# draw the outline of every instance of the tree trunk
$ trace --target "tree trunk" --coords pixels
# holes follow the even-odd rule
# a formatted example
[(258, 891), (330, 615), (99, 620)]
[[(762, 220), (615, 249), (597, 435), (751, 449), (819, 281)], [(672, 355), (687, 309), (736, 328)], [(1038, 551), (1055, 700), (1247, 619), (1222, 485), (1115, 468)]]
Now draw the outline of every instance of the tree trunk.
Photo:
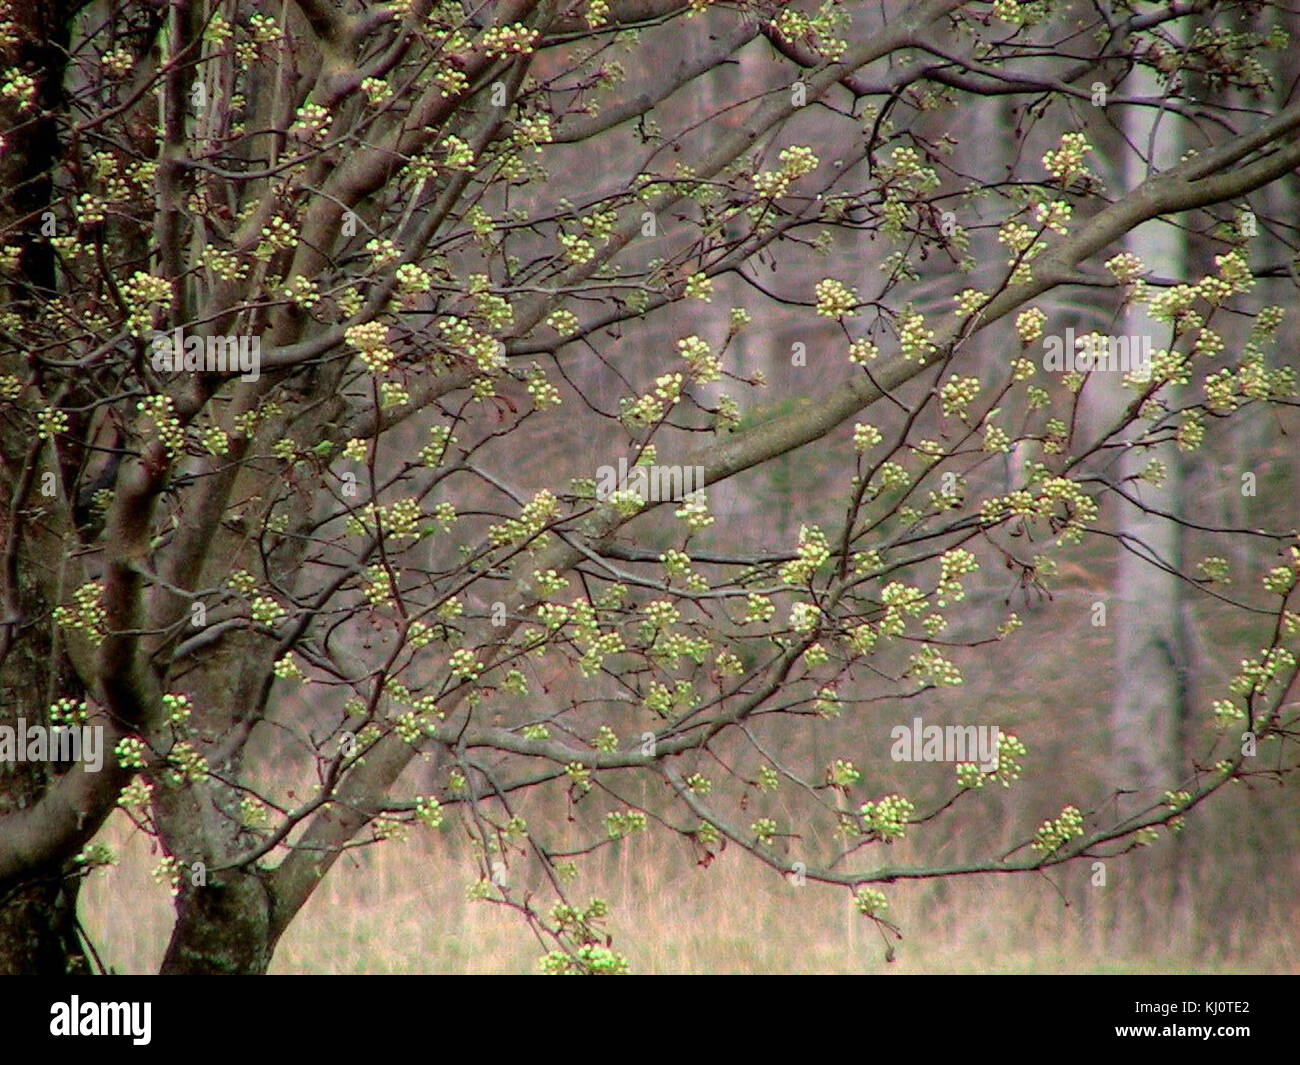
[[(61, 153), (53, 117), (60, 101), (71, 6), (63, 0), (46, 4), (9, 5), (5, 16), (12, 22), (15, 40), (0, 57), (5, 67), (25, 70), (37, 77), (41, 117), (19, 115), (13, 100), (0, 100), (0, 127), (5, 130), (6, 148), (0, 155), (0, 224), (7, 242), (20, 245), (26, 287), (9, 286), (5, 302), (20, 314), (32, 312), (34, 292), (52, 292), (55, 285), (53, 252), (48, 242), (40, 238), (41, 211), (49, 205), (53, 175)], [(0, 553), (11, 547), (11, 537), (20, 536), (14, 565), (3, 579), (8, 601), (0, 602), (0, 725), (13, 726), (21, 717), (30, 724), (46, 726), (49, 701), (67, 696), (81, 698), (80, 686), (50, 635), (49, 604), (36, 583), (24, 578), (32, 561), (47, 569), (59, 560), (57, 537), (24, 535), (8, 522), (20, 483), (8, 478), (0, 495)], [(26, 871), (21, 878), (0, 883), (0, 973), (61, 974), (88, 970), (77, 933), (76, 908), (79, 880), (63, 862)], [(18, 762), (0, 766), (0, 814), (34, 805), (58, 772), (54, 764)], [(0, 442), (9, 469), (21, 470), (31, 438), (12, 430)], [(42, 501), (30, 485), (22, 502), (31, 507)], [(54, 544), (54, 557), (32, 558)]]
[(182, 874), (182, 889), (178, 900), (176, 924), (160, 971), (164, 974), (264, 975), (269, 965), (274, 947), (270, 934), (271, 896), (264, 881), (257, 875), (231, 870), (218, 874), (201, 887), (192, 886), (190, 870)]
[[(1173, 442), (1123, 454), (1117, 472), (1127, 494), (1142, 506), (1120, 501), (1116, 529), (1122, 540), (1116, 571), (1116, 677), (1111, 714), (1113, 763), (1117, 778), (1136, 793), (1120, 800), (1124, 815), (1157, 802), (1177, 778), (1182, 762), (1182, 723), (1186, 712), (1188, 672), (1184, 594), (1176, 572), (1183, 568), (1182, 527), (1142, 508), (1178, 515), (1183, 503), (1182, 455)], [(1154, 852), (1141, 856), (1125, 873), (1123, 912), (1134, 922), (1127, 932), (1132, 939), (1162, 942), (1186, 930), (1188, 915), (1180, 841), (1166, 837)], [(1184, 150), (1179, 119), (1159, 111), (1126, 110), (1123, 130), (1130, 144), (1152, 147), (1151, 166), (1162, 171), (1176, 164)], [(1125, 248), (1141, 258), (1149, 272), (1158, 277), (1180, 277), (1187, 266), (1187, 246), (1182, 231), (1163, 223), (1144, 226), (1130, 234)], [(1150, 318), (1143, 307), (1129, 305), (1118, 326), (1129, 339), (1149, 340), (1153, 351), (1169, 341), (1169, 327)], [(1136, 95), (1158, 97), (1163, 90), (1152, 74), (1139, 68), (1125, 86)], [(1120, 386), (1121, 374), (1106, 374), (1117, 414), (1136, 394)], [(1136, 480), (1153, 460), (1163, 463), (1167, 473), (1161, 486)], [(1146, 166), (1130, 153), (1125, 185), (1132, 188), (1146, 178)], [(1170, 385), (1161, 392), (1168, 401), (1177, 393)]]

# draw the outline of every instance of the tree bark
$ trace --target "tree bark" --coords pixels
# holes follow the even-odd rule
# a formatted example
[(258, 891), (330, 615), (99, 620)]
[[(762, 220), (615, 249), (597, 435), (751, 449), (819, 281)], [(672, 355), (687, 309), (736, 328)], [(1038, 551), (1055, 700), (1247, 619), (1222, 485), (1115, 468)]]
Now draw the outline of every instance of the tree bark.
[[(1182, 526), (1149, 510), (1179, 515), (1183, 501), (1183, 467), (1181, 451), (1172, 442), (1123, 453), (1116, 472), (1126, 494), (1142, 505), (1120, 502), (1116, 527), (1121, 545), (1117, 564), (1115, 626), (1116, 681), (1111, 712), (1111, 737), (1116, 777), (1136, 792), (1126, 801), (1136, 809), (1155, 803), (1177, 778), (1182, 762), (1182, 722), (1186, 712), (1188, 675), (1185, 598), (1178, 573), (1184, 560)], [(1122, 911), (1133, 925), (1126, 931), (1136, 940), (1164, 937), (1186, 927), (1184, 875), (1180, 841), (1173, 837), (1126, 872)], [(1130, 144), (1151, 148), (1150, 167), (1161, 171), (1176, 165), (1184, 149), (1181, 120), (1162, 112), (1130, 109), (1125, 112), (1125, 134)], [(1136, 228), (1125, 240), (1125, 249), (1139, 256), (1154, 277), (1182, 277), (1189, 251), (1183, 232), (1165, 221)], [(1151, 318), (1142, 307), (1130, 306), (1119, 320), (1131, 346), (1136, 338), (1149, 339), (1153, 351), (1169, 342), (1170, 327)], [(1162, 90), (1152, 73), (1140, 68), (1130, 80), (1134, 94), (1158, 96)], [(1147, 177), (1147, 168), (1137, 155), (1127, 155), (1126, 183), (1134, 187)], [(1167, 472), (1160, 487), (1137, 479), (1153, 460), (1163, 463)], [(1135, 395), (1120, 386), (1120, 373), (1108, 373), (1118, 411)], [(1173, 386), (1166, 386), (1162, 394), (1172, 402)]]
[[(5, 130), (6, 149), (0, 156), (0, 227), (22, 251), (21, 265), (26, 287), (10, 286), (9, 304), (23, 314), (32, 306), (32, 291), (53, 292), (55, 285), (54, 257), (49, 243), (40, 238), (41, 212), (49, 206), (54, 173), (61, 153), (54, 116), (63, 93), (62, 82), (73, 3), (57, 0), (49, 4), (9, 4), (6, 16), (13, 24), (15, 41), (3, 51), (3, 66), (31, 72), (38, 82), (37, 114), (21, 114), (15, 101), (0, 98), (0, 127)], [(6, 593), (0, 615), (0, 725), (13, 725), (20, 717), (33, 725), (46, 725), (50, 699), (81, 696), (81, 688), (49, 631), (49, 604), (31, 572), (58, 564), (56, 537), (33, 538), (9, 522), (30, 501), (36, 486), (22, 485), (20, 478), (9, 481), (0, 501), (0, 554), (14, 560), (0, 580)], [(78, 937), (76, 909), (79, 880), (67, 862), (49, 862), (0, 883), (0, 974), (58, 974), (87, 971), (87, 961)], [(34, 805), (58, 774), (53, 764), (20, 762), (0, 766), (0, 816)], [(21, 470), (32, 440), (11, 429), (0, 440), (4, 460)], [(15, 508), (14, 494), (27, 493)]]
[(164, 974), (217, 975), (264, 975), (269, 965), (274, 945), (271, 939), (271, 897), (266, 884), (257, 874), (234, 870), (223, 872), (200, 887), (192, 886), (190, 870), (182, 873), (182, 888), (177, 907), (177, 918), (160, 972)]

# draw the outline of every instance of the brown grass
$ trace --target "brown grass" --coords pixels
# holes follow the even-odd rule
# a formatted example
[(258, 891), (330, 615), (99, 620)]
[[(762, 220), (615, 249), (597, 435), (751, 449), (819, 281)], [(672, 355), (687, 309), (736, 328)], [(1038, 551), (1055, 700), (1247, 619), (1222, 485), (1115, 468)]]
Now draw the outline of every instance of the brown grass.
[[(708, 869), (696, 869), (653, 837), (636, 837), (594, 864), (575, 886), (574, 897), (602, 896), (612, 904), (615, 947), (629, 956), (634, 971), (649, 973), (991, 973), (1300, 971), (1300, 910), (1293, 892), (1276, 899), (1271, 910), (1214, 930), (1225, 951), (1211, 961), (1194, 955), (1184, 940), (1166, 938), (1161, 948), (1145, 948), (1124, 942), (1108, 928), (1104, 907), (1068, 906), (1048, 879), (970, 879), (960, 883), (887, 887), (892, 917), (905, 934), (893, 963), (885, 962), (883, 938), (872, 923), (853, 912), (845, 893), (812, 886), (797, 888), (733, 850), (720, 856)], [(337, 865), (279, 945), (272, 973), (525, 973), (534, 971), (542, 949), (517, 914), (489, 903), (467, 901), (465, 889), (477, 876), (443, 835), (425, 834), (352, 852)], [(83, 894), (82, 917), (106, 964), (122, 973), (156, 972), (170, 931), (170, 896), (148, 876), (158, 856), (118, 818), (105, 832), (122, 854), (118, 867), (94, 875)], [(1054, 877), (1086, 877), (1084, 866)], [(1120, 883), (1096, 891), (1124, 891)]]

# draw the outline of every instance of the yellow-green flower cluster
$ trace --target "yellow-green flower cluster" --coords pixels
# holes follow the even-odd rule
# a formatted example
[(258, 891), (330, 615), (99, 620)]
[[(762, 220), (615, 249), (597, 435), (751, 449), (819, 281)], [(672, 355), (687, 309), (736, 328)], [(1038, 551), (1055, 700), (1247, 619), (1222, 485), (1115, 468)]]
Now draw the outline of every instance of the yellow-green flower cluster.
[(937, 687), (962, 685), (963, 681), (961, 673), (956, 665), (943, 657), (935, 647), (927, 645), (911, 657), (911, 664), (909, 672), (913, 679), (924, 685), (933, 685)]
[(630, 973), (630, 963), (626, 957), (599, 943), (585, 943), (572, 955), (562, 951), (551, 951), (540, 960), (541, 971), (547, 975), (571, 975), (580, 974), (603, 975), (626, 975)]
[[(435, 425), (429, 428), (430, 442), (420, 452), (419, 456), (422, 463), (431, 468), (439, 466), (445, 458), (448, 449), (458, 442), (447, 426)], [(348, 455), (358, 461), (364, 461), (366, 454), (365, 450), (366, 446), (366, 441), (352, 441), (361, 444), (361, 452), (359, 456)]]
[(72, 859), (75, 863), (92, 868), (116, 865), (118, 860), (114, 851), (108, 845), (101, 843), (89, 843)]
[(742, 659), (732, 652), (724, 651), (719, 654), (716, 660), (716, 664), (719, 672), (723, 676), (738, 676), (744, 673), (745, 667)]
[(700, 271), (691, 275), (687, 279), (684, 292), (686, 298), (696, 299), (706, 302), (711, 302), (713, 293), (713, 281)]
[(1022, 344), (1027, 345), (1041, 339), (1047, 318), (1046, 314), (1039, 308), (1033, 307), (1022, 312), (1017, 316), (1016, 325), (1017, 332)]
[(355, 535), (364, 535), (374, 532), (379, 532), (389, 539), (416, 538), (419, 534), (419, 521), (421, 514), (418, 501), (413, 498), (403, 498), (392, 503), (377, 505), (369, 503), (350, 515), (346, 523), (347, 531)]
[(956, 315), (964, 318), (976, 313), (987, 300), (987, 296), (978, 290), (968, 287), (955, 297)]
[(1032, 845), (1033, 849), (1045, 854), (1050, 854), (1058, 850), (1069, 841), (1083, 835), (1083, 816), (1075, 806), (1067, 805), (1056, 820), (1046, 819), (1037, 831)]
[(52, 408), (45, 408), (37, 413), (37, 433), (38, 437), (52, 442), (56, 435), (64, 433), (68, 430), (69, 421), (66, 412)]
[(136, 270), (129, 280), (120, 286), (121, 295), (127, 308), (127, 326), (133, 336), (141, 336), (151, 328), (155, 305), (170, 303), (172, 295), (171, 286), (167, 279)]
[(517, 22), (508, 25), (488, 27), (476, 42), (488, 55), (495, 58), (504, 58), (510, 55), (526, 55), (533, 51), (540, 32), (521, 23)]
[(1099, 511), (1097, 503), (1077, 484), (1067, 478), (1052, 477), (1043, 481), (1037, 507), (1040, 517), (1051, 517), (1058, 506), (1063, 506), (1067, 514), (1064, 532), (1057, 542), (1063, 544), (1079, 541), (1087, 526), (1097, 518)]
[(491, 375), (505, 366), (505, 350), (500, 341), (478, 331), (467, 320), (454, 316), (447, 316), (439, 321), (439, 331), (444, 335), (449, 346), (475, 363), (480, 372)]
[(276, 660), (273, 666), (273, 674), (280, 679), (286, 679), (304, 682), (308, 679), (291, 655), (287, 654)]
[(462, 648), (454, 651), (449, 660), (448, 667), (450, 674), (457, 679), (474, 680), (479, 677), (482, 667), (472, 650)]
[(402, 741), (413, 747), (426, 737), (433, 737), (436, 733), (437, 721), (430, 720), (424, 715), (415, 711), (407, 711), (397, 717), (394, 723), (394, 729)]
[(557, 515), (559, 507), (558, 500), (548, 490), (542, 490), (523, 509), (518, 519), (511, 519), (500, 525), (491, 526), (489, 536), (492, 542), (497, 545), (523, 543), (537, 536), (548, 523)]
[(546, 324), (561, 335), (569, 335), (576, 332), (579, 328), (579, 320), (573, 312), (566, 309), (552, 312), (546, 319)]
[(141, 777), (136, 777), (122, 789), (117, 800), (117, 806), (127, 810), (136, 810), (142, 812), (147, 810), (152, 800), (153, 785)]
[(557, 239), (565, 251), (566, 258), (575, 265), (582, 265), (591, 261), (595, 254), (595, 249), (590, 240), (579, 234), (559, 233)]
[(270, 822), (270, 812), (266, 806), (254, 796), (246, 795), (240, 800), (240, 822), (245, 827), (253, 830), (266, 828)]
[(680, 507), (674, 511), (674, 516), (680, 520), (693, 532), (698, 531), (714, 523), (714, 517), (708, 513), (707, 494), (702, 490), (696, 490), (685, 496)]
[(192, 713), (192, 707), (188, 695), (181, 693), (167, 693), (162, 696), (162, 707), (170, 724), (175, 725), (185, 725), (189, 720)]
[(1049, 204), (1041, 203), (1035, 205), (1035, 217), (1039, 226), (1063, 235), (1068, 232), (1067, 226), (1072, 214), (1072, 205), (1062, 200), (1056, 200)]
[(448, 169), (472, 172), (474, 168), (474, 157), (473, 150), (469, 143), (454, 135), (449, 135), (440, 143), (445, 153), (444, 162)]
[(360, 359), (372, 374), (378, 374), (387, 370), (395, 358), (395, 354), (387, 345), (387, 328), (381, 323), (373, 321), (349, 326), (345, 331), (345, 339), (349, 346), (356, 350)]
[(964, 591), (960, 578), (979, 569), (978, 562), (973, 553), (963, 548), (955, 548), (941, 555), (941, 575), (937, 590), (937, 602), (940, 607), (946, 606), (948, 600), (961, 601), (964, 596)]
[(253, 621), (265, 625), (274, 625), (285, 616), (287, 612), (283, 606), (271, 596), (255, 596), (250, 605), (250, 615)]
[(680, 401), (683, 376), (678, 373), (660, 375), (655, 382), (655, 391), (644, 395), (633, 401), (625, 397), (620, 399), (620, 416), (624, 423), (632, 428), (643, 428), (659, 421), (664, 416), (665, 410)]
[(165, 856), (151, 872), (151, 878), (156, 882), (167, 886), (171, 895), (175, 897), (179, 896), (183, 865), (180, 859), (174, 856)]
[(855, 451), (861, 453), (880, 443), (882, 439), (882, 435), (878, 429), (869, 424), (856, 423), (853, 432), (853, 440)]
[(647, 819), (646, 814), (638, 810), (629, 810), (625, 812), (611, 812), (606, 815), (606, 827), (608, 838), (615, 841), (646, 829), (647, 825)]
[(671, 602), (664, 600), (656, 600), (646, 604), (643, 609), (647, 619), (643, 629), (647, 627), (650, 634), (669, 627), (680, 619), (680, 613)]
[(566, 767), (565, 771), (573, 786), (583, 793), (591, 790), (591, 769), (578, 762), (571, 762)]
[[(985, 425), (985, 433), (982, 447), (984, 451), (992, 453), (1000, 453), (1004, 454), (1010, 452), (1010, 437), (1006, 431), (989, 420)], [(996, 415), (1000, 410), (990, 411), (989, 417)]]
[(914, 804), (904, 797), (897, 794), (891, 794), (874, 801), (868, 801), (860, 807), (859, 812), (864, 832), (873, 833), (886, 842), (904, 838), (910, 818), (915, 811)]
[(609, 753), (618, 749), (618, 736), (606, 725), (601, 725), (591, 743), (593, 748), (602, 752)]
[(776, 605), (768, 598), (758, 593), (749, 593), (746, 598), (747, 608), (747, 613), (744, 619), (745, 623), (757, 622), (762, 623), (770, 621), (776, 612)]
[(381, 104), (392, 98), (392, 88), (384, 78), (366, 77), (360, 83), (360, 89), (366, 96), (369, 103), (373, 105)]
[(712, 783), (709, 779), (698, 773), (694, 773), (687, 777), (684, 782), (686, 787), (692, 794), (699, 795), (706, 795), (712, 792)]
[(911, 478), (904, 467), (898, 463), (891, 461), (886, 461), (880, 467), (872, 484), (878, 484), (881, 491), (900, 490), (906, 488), (911, 482)]
[(391, 583), (387, 572), (382, 565), (373, 565), (364, 570), (365, 582), (360, 589), (371, 607), (379, 607), (389, 602), (392, 590)]
[(944, 415), (950, 417), (955, 416), (964, 421), (969, 417), (969, 405), (978, 398), (980, 389), (979, 379), (972, 376), (953, 376), (940, 389), (940, 397)]
[(866, 916), (873, 916), (887, 909), (889, 904), (885, 895), (877, 890), (869, 888), (861, 888), (855, 893), (854, 902), (857, 911)]
[(900, 349), (905, 359), (923, 359), (936, 348), (932, 342), (934, 335), (933, 331), (926, 328), (924, 318), (920, 313), (907, 309), (900, 315), (899, 328)]
[(861, 773), (856, 769), (851, 761), (836, 758), (827, 769), (826, 778), (829, 785), (836, 788), (847, 789), (855, 785), (861, 778)]
[(1215, 263), (1219, 270), (1221, 279), (1228, 286), (1230, 294), (1236, 294), (1248, 291), (1254, 286), (1254, 278), (1242, 251), (1235, 250), (1224, 255), (1215, 257)]
[(120, 767), (127, 769), (143, 769), (146, 764), (146, 753), (143, 741), (135, 737), (125, 737), (116, 744), (114, 752)]
[(253, 257), (260, 261), (266, 261), (273, 257), (275, 253), (293, 247), (297, 240), (297, 235), (291, 223), (283, 217), (276, 215), (260, 230), (260, 240), (253, 252)]
[(755, 189), (761, 197), (773, 199), (786, 195), (792, 182), (816, 169), (820, 161), (810, 148), (796, 146), (782, 150), (778, 156), (781, 166), (779, 170), (758, 172), (753, 179)]
[(1227, 559), (1221, 556), (1208, 556), (1197, 563), (1198, 572), (1204, 580), (1214, 583), (1230, 583), (1230, 565)]
[(857, 292), (836, 279), (826, 278), (815, 284), (816, 313), (821, 316), (841, 320), (856, 314), (856, 307), (860, 301)]
[(1062, 185), (1068, 185), (1076, 178), (1086, 173), (1083, 158), (1085, 154), (1092, 151), (1084, 134), (1077, 132), (1069, 132), (1062, 136), (1059, 149), (1048, 151), (1043, 157), (1043, 165), (1054, 178)]
[(1114, 256), (1106, 262), (1105, 266), (1120, 283), (1125, 284), (1134, 282), (1146, 271), (1146, 267), (1142, 260), (1136, 254), (1129, 252), (1123, 252)]
[(104, 627), (106, 613), (101, 601), (103, 589), (99, 582), (88, 582), (78, 587), (73, 594), (73, 603), (71, 607), (57, 606), (53, 613), (53, 619), (60, 628), (83, 632), (90, 641), (97, 645), (103, 641)]
[(516, 120), (512, 137), (515, 144), (520, 148), (530, 148), (539, 155), (543, 145), (553, 142), (553, 133), (549, 116), (542, 114), (530, 116), (521, 116)]
[(86, 722), (88, 714), (88, 707), (85, 700), (77, 701), (70, 698), (62, 698), (51, 704), (48, 710), (49, 721), (52, 726), (58, 726), (69, 727), (82, 725)]
[(1263, 652), (1261, 658), (1241, 659), (1241, 671), (1230, 680), (1228, 687), (1231, 692), (1243, 698), (1264, 693), (1268, 688), (1286, 677), (1296, 666), (1295, 656), (1285, 648), (1274, 647)]
[(919, 589), (900, 582), (891, 582), (882, 589), (881, 598), (886, 611), (879, 625), (880, 636), (900, 636), (906, 629), (906, 616), (917, 616), (926, 610), (925, 594)]
[(782, 566), (780, 573), (781, 580), (788, 584), (801, 584), (811, 579), (818, 569), (830, 559), (829, 545), (825, 534), (816, 526), (800, 526), (799, 539), (796, 551), (796, 558)]
[(23, 113), (36, 109), (37, 91), (37, 84), (34, 77), (16, 68), (11, 68), (3, 73), (4, 80), (0, 87), (0, 97), (16, 102), (18, 112)]
[(693, 334), (677, 341), (677, 345), (682, 357), (687, 363), (690, 378), (697, 383), (704, 384), (719, 380), (722, 374), (721, 362), (711, 351), (708, 344), (697, 335)]
[(821, 618), (821, 609), (814, 604), (800, 601), (792, 605), (788, 622), (790, 629), (801, 634), (808, 634), (817, 628)]
[(167, 782), (176, 786), (186, 783), (200, 783), (208, 779), (209, 771), (205, 758), (186, 740), (174, 745), (167, 757), (167, 768), (164, 772), (164, 777)]
[(873, 361), (879, 357), (879, 347), (867, 338), (860, 338), (851, 342), (848, 356), (850, 362), (856, 365), (863, 365), (869, 361)]
[(1211, 708), (1218, 728), (1222, 729), (1228, 727), (1238, 721), (1247, 719), (1245, 710), (1235, 704), (1231, 700), (1217, 699), (1212, 702)]

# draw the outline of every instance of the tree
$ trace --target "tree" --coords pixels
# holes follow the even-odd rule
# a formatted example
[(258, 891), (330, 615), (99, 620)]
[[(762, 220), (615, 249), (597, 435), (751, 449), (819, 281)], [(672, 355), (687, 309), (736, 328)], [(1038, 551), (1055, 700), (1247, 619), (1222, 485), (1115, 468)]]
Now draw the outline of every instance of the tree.
[[(1230, 604), (1250, 629), (1241, 672), (1223, 680), (1218, 740), (1120, 814), (1103, 805), (1023, 812), (1019, 846), (955, 863), (882, 859), (881, 847), (905, 836), (939, 840), (951, 811), (1018, 777), (1026, 746), (1014, 735), (960, 731), (944, 798), (925, 807), (898, 793), (863, 795), (864, 766), (802, 757), (799, 730), (864, 715), (961, 682), (958, 651), (1013, 636), (1023, 619), (1004, 612), (970, 640), (943, 636), (977, 574), (1004, 567), (1029, 589), (1108, 531), (1100, 507), (1162, 471), (1115, 455), (1199, 448), (1241, 413), (1294, 407), (1295, 375), (1273, 352), (1282, 311), (1259, 296), (1290, 283), (1289, 263), (1251, 261), (1258, 228), (1293, 249), (1294, 225), (1244, 210), (1300, 166), (1300, 113), (1263, 62), (1286, 42), (1264, 3), (1083, 4), (926, 2), (914, 5), (628, 2), (369, 3), (99, 2), (28, 11), (5, 4), (3, 264), (0, 377), (4, 552), (0, 639), (5, 722), (102, 728), (107, 763), (28, 760), (0, 779), (0, 960), (12, 970), (76, 967), (76, 884), (106, 858), (94, 835), (119, 806), (160, 843), (177, 910), (164, 972), (264, 972), (281, 935), (345, 849), (455, 820), (477, 847), (480, 897), (518, 910), (543, 942), (548, 971), (624, 969), (602, 928), (606, 906), (570, 901), (565, 879), (580, 856), (642, 829), (681, 834), (706, 862), (729, 845), (778, 873), (843, 889), (889, 939), (886, 883), (1043, 869), (1150, 844), (1230, 780), (1290, 769), (1288, 749), (1256, 770), (1256, 744), (1282, 745), (1295, 669), (1294, 528), (1256, 533), (1284, 557), (1237, 599), (1220, 589), (1221, 557), (1176, 574), (1186, 587)], [(1109, 369), (1051, 361), (1063, 301), (1105, 299), (1143, 308), (1163, 331), (1093, 433), (1076, 417)], [(709, 509), (713, 486), (744, 486), (793, 453), (792, 476), (824, 475), (793, 543)], [(1154, 113), (1194, 152), (1119, 189), (1089, 168), (1090, 133)], [(1146, 223), (1182, 226), (1218, 251), (1206, 276), (1155, 276), (1124, 243)], [(791, 340), (773, 389), (734, 356), (747, 333)], [(1015, 101), (1005, 167), (972, 126), (991, 96)], [(556, 905), (513, 887), (521, 863), (541, 870)], [(1174, 513), (1149, 514), (1227, 540), (1237, 531)], [(931, 735), (903, 736), (898, 755), (932, 757)], [(782, 824), (761, 802), (778, 788), (798, 819)], [(1141, 162), (1153, 145), (1116, 143)]]

